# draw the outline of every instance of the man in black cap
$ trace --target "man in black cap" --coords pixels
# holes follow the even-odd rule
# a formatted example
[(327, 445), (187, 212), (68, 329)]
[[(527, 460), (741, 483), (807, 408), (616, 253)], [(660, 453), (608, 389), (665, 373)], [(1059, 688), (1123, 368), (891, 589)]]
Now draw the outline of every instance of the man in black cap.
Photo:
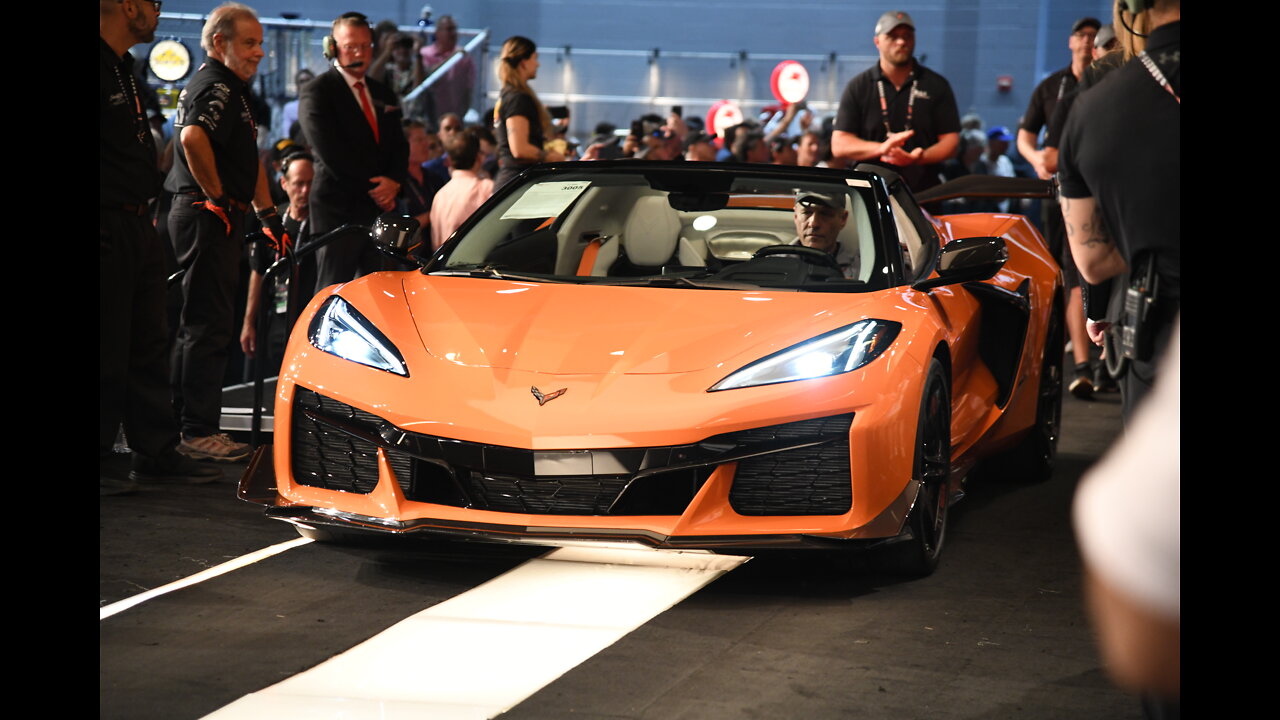
[[(1045, 127), (1053, 116), (1054, 108), (1063, 97), (1074, 90), (1083, 72), (1093, 61), (1093, 45), (1102, 23), (1095, 18), (1085, 17), (1074, 22), (1068, 44), (1071, 54), (1071, 64), (1047, 76), (1034, 90), (1017, 135), (1017, 146), (1020, 154), (1030, 162), (1040, 178), (1048, 180), (1053, 174), (1045, 169), (1043, 152), (1038, 147), (1038, 137), (1041, 129)], [(1060, 242), (1050, 239), (1051, 243)]]
[[(1074, 22), (1068, 43), (1071, 54), (1071, 64), (1048, 76), (1035, 89), (1017, 134), (1017, 146), (1021, 155), (1029, 161), (1041, 179), (1050, 179), (1054, 172), (1047, 168), (1045, 152), (1037, 148), (1039, 132), (1043, 127), (1056, 136), (1057, 128), (1046, 128), (1057, 104), (1074, 91), (1082, 74), (1093, 61), (1093, 43), (1101, 24), (1096, 18), (1084, 17)], [(1094, 389), (1094, 373), (1091, 367), (1079, 276), (1065, 242), (1066, 237), (1059, 204), (1050, 198), (1042, 203), (1043, 223), (1050, 249), (1062, 266), (1069, 295), (1066, 311), (1067, 328), (1075, 364), (1074, 377), (1070, 380), (1069, 391), (1084, 400), (1092, 397)]]
[(953, 92), (945, 78), (914, 60), (915, 30), (913, 19), (905, 12), (891, 11), (883, 14), (876, 25), (874, 42), (879, 52), (879, 62), (850, 81), (843, 92), (835, 120), (832, 142), (832, 155), (854, 162), (871, 162), (892, 167), (914, 192), (939, 184), (941, 165), (956, 153), (959, 142), (960, 120)]
[(845, 277), (853, 277), (857, 269), (855, 261), (849, 250), (838, 243), (838, 237), (847, 223), (849, 214), (845, 206), (845, 198), (842, 194), (807, 191), (796, 192), (793, 214), (797, 237), (791, 244), (820, 250), (833, 256)]
[(692, 131), (685, 139), (685, 159), (689, 161), (714, 162), (716, 155), (716, 149), (714, 145), (715, 136), (701, 131)]
[[(159, 3), (148, 0), (100, 0), (100, 216), (100, 365), (99, 442), (101, 495), (131, 491), (138, 480), (204, 482), (218, 479), (222, 473), (177, 454), (178, 432), (172, 418), (165, 305), (166, 286), (163, 248), (150, 216), (149, 203), (160, 191), (156, 149), (144, 110), (129, 48), (138, 43), (153, 41), (159, 15)], [(122, 422), (133, 453), (129, 472), (116, 464), (112, 446)]]

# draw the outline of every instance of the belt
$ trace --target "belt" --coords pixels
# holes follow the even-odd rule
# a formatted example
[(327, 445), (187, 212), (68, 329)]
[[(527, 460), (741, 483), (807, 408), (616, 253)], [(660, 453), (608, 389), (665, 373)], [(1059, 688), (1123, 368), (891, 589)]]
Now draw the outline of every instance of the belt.
[[(248, 210), (250, 204), (227, 197), (227, 204), (232, 208), (244, 212)], [(176, 196), (190, 197), (195, 201), (204, 201), (208, 198), (203, 193), (193, 192), (187, 192), (185, 193), (175, 193)]]
[(101, 210), (106, 210), (123, 212), (130, 215), (141, 217), (145, 216), (149, 214), (149, 207), (147, 203), (135, 204), (123, 203), (125, 204), (111, 204), (113, 205), (104, 204), (100, 205)]

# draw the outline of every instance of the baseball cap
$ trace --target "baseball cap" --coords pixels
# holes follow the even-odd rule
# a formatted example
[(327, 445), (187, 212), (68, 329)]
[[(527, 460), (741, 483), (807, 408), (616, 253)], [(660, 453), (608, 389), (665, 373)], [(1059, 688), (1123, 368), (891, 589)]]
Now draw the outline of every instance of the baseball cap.
[(995, 126), (987, 133), (987, 137), (989, 140), (1012, 141), (1013, 137), (1009, 132), (1007, 126)]
[(845, 205), (843, 195), (839, 193), (827, 193), (804, 189), (795, 191), (795, 202), (798, 204), (819, 204), (828, 207), (843, 210)]
[(914, 22), (910, 16), (904, 11), (887, 11), (879, 19), (875, 27), (875, 35), (881, 35), (890, 32), (897, 27), (901, 25), (906, 25), (910, 27), (914, 30)]
[(691, 131), (686, 137), (684, 144), (684, 150), (687, 151), (692, 146), (698, 143), (704, 142), (712, 144), (716, 136), (713, 134), (709, 135), (704, 132), (698, 131)]
[(1105, 48), (1107, 44), (1116, 40), (1116, 36), (1112, 25), (1105, 25), (1099, 29), (1094, 41), (1094, 46), (1100, 48)]
[(1085, 27), (1091, 27), (1098, 31), (1102, 25), (1098, 19), (1091, 17), (1084, 17), (1079, 19), (1073, 24), (1072, 29), (1073, 34)]

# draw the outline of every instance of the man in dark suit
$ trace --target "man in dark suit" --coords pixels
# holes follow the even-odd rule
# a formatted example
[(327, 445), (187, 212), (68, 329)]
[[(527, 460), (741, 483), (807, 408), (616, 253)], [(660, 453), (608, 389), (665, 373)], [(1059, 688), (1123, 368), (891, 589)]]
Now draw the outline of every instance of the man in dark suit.
[[(305, 86), (300, 93), (299, 120), (317, 161), (311, 195), (312, 235), (318, 237), (348, 223), (370, 226), (379, 214), (392, 209), (407, 172), (408, 145), (401, 128), (402, 112), (395, 92), (365, 75), (373, 58), (373, 34), (364, 15), (350, 11), (334, 21), (331, 37), (325, 39), (325, 52), (334, 66)], [(349, 237), (332, 242), (317, 252), (317, 290), (333, 283), (343, 282), (382, 268), (381, 256), (367, 239), (360, 237)]]

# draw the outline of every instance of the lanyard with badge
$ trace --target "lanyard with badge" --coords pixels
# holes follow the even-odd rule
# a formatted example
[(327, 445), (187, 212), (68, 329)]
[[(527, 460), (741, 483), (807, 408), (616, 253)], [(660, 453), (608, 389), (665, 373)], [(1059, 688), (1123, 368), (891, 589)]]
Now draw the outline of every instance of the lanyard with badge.
[[(916, 78), (914, 70), (910, 75), (906, 84), (906, 90), (909, 95), (904, 131), (912, 129), (913, 106), (916, 95), (914, 88)], [(886, 97), (884, 80), (882, 76), (877, 82), (882, 119), (886, 132), (886, 136), (894, 134), (890, 125)]]
[(151, 136), (149, 127), (141, 105), (138, 89), (133, 74), (129, 72), (129, 87), (126, 87), (120, 71), (120, 67), (117, 63), (113, 68), (119, 86), (123, 94), (132, 98), (135, 106), (135, 123), (138, 142), (144, 146), (148, 144), (148, 140)]

